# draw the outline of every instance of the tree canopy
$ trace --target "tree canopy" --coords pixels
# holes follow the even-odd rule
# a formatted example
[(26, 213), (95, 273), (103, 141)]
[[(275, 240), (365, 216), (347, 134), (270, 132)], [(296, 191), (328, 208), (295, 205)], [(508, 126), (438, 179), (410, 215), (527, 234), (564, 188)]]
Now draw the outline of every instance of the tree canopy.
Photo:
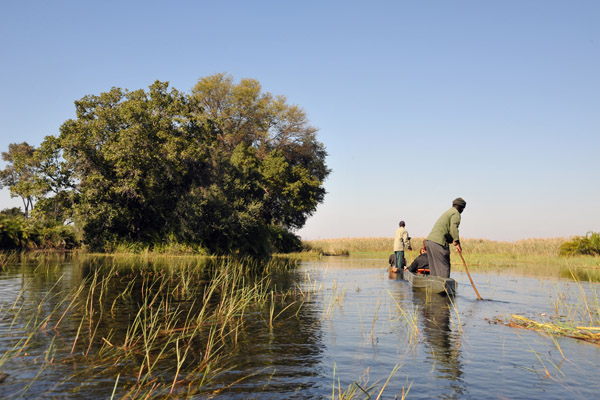
[[(39, 202), (42, 214), (66, 210), (83, 229), (85, 242), (94, 249), (106, 249), (118, 242), (159, 243), (168, 237), (183, 243), (196, 244), (212, 253), (268, 254), (271, 244), (281, 239), (283, 230), (287, 233), (303, 226), (325, 195), (323, 184), (330, 171), (325, 164), (326, 150), (316, 137), (317, 130), (309, 125), (305, 112), (298, 106), (288, 104), (285, 97), (263, 92), (259, 81), (243, 78), (238, 84), (227, 74), (217, 74), (200, 79), (188, 95), (169, 87), (168, 82), (157, 81), (146, 90), (132, 91), (116, 88), (99, 95), (89, 95), (75, 102), (76, 117), (63, 123), (58, 136), (48, 136), (30, 158), (29, 166), (37, 171), (37, 195), (50, 194)], [(17, 187), (12, 182), (2, 180), (6, 186)], [(20, 189), (20, 194), (29, 195), (27, 191)], [(21, 181), (28, 177), (21, 172)]]
[(9, 186), (11, 197), (20, 197), (23, 202), (25, 215), (27, 215), (33, 206), (36, 193), (35, 171), (38, 165), (34, 158), (35, 148), (26, 142), (20, 143), (13, 143), (9, 145), (8, 152), (2, 152), (2, 157), (3, 161), (7, 162), (7, 166), (0, 173), (0, 188)]

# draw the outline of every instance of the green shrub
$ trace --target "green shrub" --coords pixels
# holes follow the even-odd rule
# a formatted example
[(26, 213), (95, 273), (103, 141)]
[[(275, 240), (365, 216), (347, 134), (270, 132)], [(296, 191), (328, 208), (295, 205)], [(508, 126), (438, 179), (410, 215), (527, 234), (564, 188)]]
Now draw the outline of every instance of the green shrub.
[(11, 208), (6, 208), (1, 211), (0, 210), (0, 214), (12, 217), (15, 217), (20, 216), (25, 217), (25, 215), (22, 211), (20, 207), (15, 207)]
[(302, 242), (298, 236), (282, 227), (276, 226), (271, 226), (269, 229), (269, 233), (271, 246), (274, 252), (279, 253), (289, 253), (302, 251), (303, 246)]
[(51, 248), (54, 249), (62, 249), (69, 250), (78, 247), (80, 243), (79, 235), (77, 231), (73, 226), (67, 225), (56, 225), (53, 226), (41, 228), (39, 235), (38, 246), (47, 249)]
[(13, 216), (0, 214), (0, 249), (22, 249), (30, 247), (30, 239), (33, 235), (24, 216), (17, 215)]
[(594, 232), (589, 232), (584, 236), (576, 236), (571, 240), (563, 243), (559, 248), (559, 255), (564, 256), (587, 255), (593, 255), (600, 256), (600, 233)]
[(40, 224), (36, 224), (22, 215), (12, 215), (0, 214), (0, 249), (12, 250), (17, 249), (23, 250), (32, 249), (72, 249), (79, 246), (80, 240), (78, 230), (74, 227), (57, 224), (46, 226)]

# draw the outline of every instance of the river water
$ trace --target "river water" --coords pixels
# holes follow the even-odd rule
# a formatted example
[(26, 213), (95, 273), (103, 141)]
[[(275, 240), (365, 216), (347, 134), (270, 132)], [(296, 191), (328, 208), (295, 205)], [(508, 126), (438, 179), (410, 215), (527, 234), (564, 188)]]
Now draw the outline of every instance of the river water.
[[(521, 276), (512, 271), (471, 272), (483, 301), (478, 301), (466, 275), (460, 272), (451, 273), (458, 283), (457, 295), (452, 299), (413, 291), (409, 284), (388, 274), (385, 261), (330, 257), (315, 261), (304, 261), (295, 269), (276, 277), (275, 284), (305, 294), (302, 302), (275, 311), (281, 313), (270, 327), (262, 314), (248, 321), (235, 346), (227, 350), (227, 370), (217, 376), (209, 388), (197, 396), (233, 399), (283, 399), (367, 398), (366, 391), (374, 398), (431, 399), (586, 399), (599, 398), (600, 346), (568, 338), (553, 337), (496, 323), (517, 314), (536, 320), (542, 320), (552, 315), (573, 312), (584, 306), (581, 293), (586, 293), (590, 309), (598, 311), (598, 283), (576, 282), (568, 279)], [(24, 307), (42, 307), (46, 295), (59, 285), (65, 290), (78, 279), (69, 279), (72, 263), (64, 262), (56, 266), (63, 278), (57, 283), (55, 276), (35, 273), (24, 267), (4, 268), (0, 273), (0, 370), (4, 375), (0, 384), (0, 398), (110, 398), (115, 386), (115, 373), (96, 373), (90, 382), (85, 375), (77, 376), (78, 365), (45, 361), (49, 346), (62, 341), (69, 343), (77, 332), (77, 324), (57, 336), (53, 334), (36, 335), (23, 353), (15, 354), (15, 345), (24, 339), (14, 327), (13, 304), (22, 300)], [(49, 390), (65, 373), (72, 377), (58, 392)]]

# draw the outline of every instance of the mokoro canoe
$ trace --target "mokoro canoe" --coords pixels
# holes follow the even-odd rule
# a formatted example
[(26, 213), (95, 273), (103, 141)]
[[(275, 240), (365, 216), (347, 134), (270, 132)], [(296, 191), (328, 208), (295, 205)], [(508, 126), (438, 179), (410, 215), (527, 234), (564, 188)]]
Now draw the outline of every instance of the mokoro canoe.
[(427, 291), (433, 293), (438, 293), (451, 295), (455, 294), (457, 285), (455, 280), (451, 278), (445, 278), (436, 276), (432, 276), (424, 274), (416, 274), (407, 270), (403, 270), (403, 278), (412, 284), (413, 289)]

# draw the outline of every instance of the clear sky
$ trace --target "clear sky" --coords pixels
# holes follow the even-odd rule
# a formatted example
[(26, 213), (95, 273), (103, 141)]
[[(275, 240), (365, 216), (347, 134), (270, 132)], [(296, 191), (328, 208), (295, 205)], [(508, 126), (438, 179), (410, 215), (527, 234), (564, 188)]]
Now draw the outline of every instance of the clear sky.
[[(0, 151), (7, 151), (9, 143), (26, 141), (38, 146), (46, 135), (58, 134), (61, 123), (75, 115), (73, 102), (88, 94), (99, 94), (115, 86), (132, 90), (148, 87), (155, 80), (168, 81), (178, 90), (188, 92), (200, 77), (227, 71), (237, 80), (244, 77), (259, 79), (265, 91), (288, 96), (288, 101), (304, 108), (329, 153), (328, 164), (333, 171), (325, 184), (328, 195), (299, 234), (306, 239), (345, 237), (392, 236), (400, 219), (405, 220), (410, 236), (426, 236), (439, 215), (460, 195), (468, 202), (461, 224), (461, 237), (511, 240), (581, 235), (600, 228), (600, 0), (344, 1), (32, 1), (1, 1), (0, 6)], [(0, 209), (21, 204), (4, 190), (0, 191)]]

